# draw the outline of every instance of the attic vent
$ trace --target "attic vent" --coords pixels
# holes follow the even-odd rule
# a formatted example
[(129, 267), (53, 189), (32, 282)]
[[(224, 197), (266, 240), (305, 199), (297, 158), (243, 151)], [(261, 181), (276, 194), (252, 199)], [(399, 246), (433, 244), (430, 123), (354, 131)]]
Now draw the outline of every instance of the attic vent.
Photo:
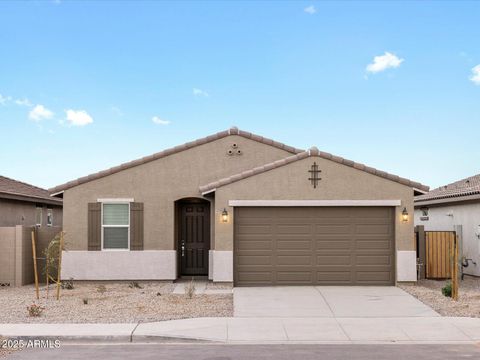
[(470, 184), (470, 180), (466, 180), (466, 184), (469, 185)]

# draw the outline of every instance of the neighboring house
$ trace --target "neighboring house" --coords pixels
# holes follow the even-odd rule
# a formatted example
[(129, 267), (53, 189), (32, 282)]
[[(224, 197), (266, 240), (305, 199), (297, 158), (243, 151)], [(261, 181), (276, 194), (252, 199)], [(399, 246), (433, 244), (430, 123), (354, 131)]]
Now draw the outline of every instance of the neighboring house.
[(414, 188), (427, 192), (429, 187), (312, 148), (304, 151), (234, 128), (157, 153), (50, 189), (53, 196), (62, 196), (64, 203), (64, 229), (68, 246), (63, 258), (62, 277), (80, 280), (101, 280), (136, 279), (174, 280), (180, 277), (204, 276), (215, 281), (234, 282), (235, 286), (274, 285), (391, 285), (397, 281), (416, 281), (416, 257), (414, 240), (413, 209)]
[(434, 189), (423, 195), (415, 196), (415, 225), (423, 225), (426, 231), (454, 231), (459, 224), (462, 228), (462, 252), (464, 257), (472, 259), (477, 265), (470, 262), (468, 267), (464, 268), (464, 273), (473, 275), (480, 276), (480, 174)]
[(47, 190), (2, 176), (0, 176), (0, 227), (14, 226), (18, 225), (31, 226), (62, 226), (62, 199), (52, 198)]
[[(0, 286), (21, 286), (33, 282), (33, 255), (31, 238), (32, 230), (35, 230), (37, 258), (42, 257), (44, 249), (48, 246), (49, 241), (61, 230), (62, 222), (62, 199), (52, 198), (47, 190), (43, 189), (5, 177), (0, 176)], [(38, 260), (38, 269), (43, 269), (43, 260)]]

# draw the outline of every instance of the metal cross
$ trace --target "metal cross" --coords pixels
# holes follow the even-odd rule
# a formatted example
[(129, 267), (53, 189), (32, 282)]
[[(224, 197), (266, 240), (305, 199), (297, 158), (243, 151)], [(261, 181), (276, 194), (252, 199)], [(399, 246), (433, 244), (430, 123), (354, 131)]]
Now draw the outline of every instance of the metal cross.
[(321, 170), (318, 170), (318, 166), (315, 161), (311, 167), (311, 170), (308, 170), (309, 174), (310, 172), (310, 177), (308, 178), (315, 189), (317, 187), (318, 183), (321, 179), (319, 176), (319, 175), (321, 172)]

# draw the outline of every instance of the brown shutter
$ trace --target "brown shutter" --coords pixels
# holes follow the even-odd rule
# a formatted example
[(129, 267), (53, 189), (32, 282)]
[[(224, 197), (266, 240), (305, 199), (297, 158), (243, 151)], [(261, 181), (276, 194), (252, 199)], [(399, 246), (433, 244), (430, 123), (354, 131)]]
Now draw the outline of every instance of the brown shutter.
[(144, 246), (143, 247), (144, 237), (144, 208), (143, 203), (134, 202), (130, 204), (130, 250), (143, 250)]
[(101, 250), (101, 203), (88, 203), (88, 251), (97, 251)]

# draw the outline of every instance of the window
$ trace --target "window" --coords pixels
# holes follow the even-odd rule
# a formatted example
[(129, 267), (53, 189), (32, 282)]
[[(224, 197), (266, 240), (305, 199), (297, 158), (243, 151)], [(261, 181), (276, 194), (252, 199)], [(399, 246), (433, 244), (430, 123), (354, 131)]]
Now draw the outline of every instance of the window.
[(35, 218), (35, 222), (36, 226), (41, 226), (42, 224), (42, 214), (43, 208), (41, 206), (37, 206), (36, 209)]
[(421, 208), (421, 213), (420, 220), (423, 221), (428, 221), (429, 219), (429, 209), (427, 208)]
[(47, 209), (47, 226), (53, 226), (53, 210), (51, 209)]
[(122, 250), (129, 249), (130, 204), (128, 203), (102, 203), (102, 249), (109, 250)]

